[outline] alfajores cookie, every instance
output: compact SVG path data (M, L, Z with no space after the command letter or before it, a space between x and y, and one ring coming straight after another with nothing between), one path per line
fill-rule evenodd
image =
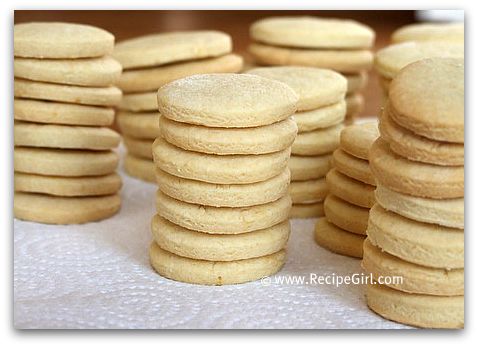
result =
M26 122L15 121L14 126L14 142L15 146L41 147L46 148L86 149L89 150L104 150L116 148L119 144L120 140L120 135L113 130L105 127L77 126L65 125L41 124Z
M163 217L173 223L189 229L212 234L239 234L267 228L286 220L289 214L291 203L290 197L286 195L275 201L260 205L244 207L216 207L187 203L170 197L158 190L156 196L156 204L158 213Z
M247 74L205 74L191 76L172 82L162 87L158 92L158 104L160 113L164 116L175 121L212 127L240 128L267 125L287 118L295 112L297 108L298 96L291 88L283 83L258 76Z
M460 166L441 166L418 162L409 160L394 153L387 142L380 137L372 146L370 152L370 168L377 183L395 191L402 193L420 197L440 199L453 198L459 198L464 196L464 167Z
M273 177L267 180L249 184L215 184L174 176L158 168L155 169L156 180L161 191L165 194L178 200L195 204L221 207L240 207L258 205L274 201L287 194L290 177L290 173L288 169Z
M212 261L192 259L179 256L161 249L154 241L150 248L150 259L152 267L161 275L172 280L190 283L206 285L223 285L234 284L252 281L268 276L272 275L278 271L285 264L286 254L284 250L265 256L254 258L232 261Z
M290 226L288 220L268 228L247 233L227 235L214 235L195 231L187 229L172 223L158 215L155 215L152 220L151 227L153 238L157 245L162 249L182 257L193 259L207 260L212 261L230 261L260 257L275 253L285 248L290 234Z
M99 57L109 54L113 51L114 41L114 36L110 33L102 29L93 26L81 24L54 22L31 22L29 23L22 23L14 25L14 56L18 57L64 59L69 59Z

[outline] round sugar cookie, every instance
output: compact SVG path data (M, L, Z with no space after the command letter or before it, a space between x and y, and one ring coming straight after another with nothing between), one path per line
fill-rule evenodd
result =
M15 120L27 121L29 122L55 124L76 125L99 126L110 126L114 120L114 109L105 107L81 105L35 100L14 98L14 116Z
M197 74L222 73L236 73L242 70L243 58L235 54L227 54L222 56L178 63L144 69L127 70L122 73L117 85L123 92L130 93L153 91L156 93L159 88L168 83L178 79Z
M255 62L260 65L281 66L303 66L330 69L342 73L356 73L365 70L369 70L373 64L373 53L368 50L325 50L305 49L263 45L259 43L252 43L248 49Z
M354 20L327 18L321 18L309 16L290 16L288 17L272 17L259 20L253 23L250 28L250 34L253 40L273 45L282 46L308 48L323 48L328 49L332 48L349 49L368 48L372 46L375 38L375 33L371 28Z
M157 112L145 112L137 113L120 111L117 115L117 120L119 128L122 134L132 137L140 139L148 139L153 140L160 136L160 131L159 124L160 114Z
M228 34L218 31L201 31L180 31L146 35L122 41L116 44L114 49L113 56L120 62L124 69L128 69L157 66L182 61L192 60L223 55L231 52L232 48L232 42L231 38Z
M290 177L288 168L278 175L264 181L248 184L215 184L177 177L169 174L158 168L155 169L156 180L161 191L165 194L178 200L194 204L221 207L240 207L258 205L274 201L287 194Z
M373 285L367 284L366 291L367 304L369 308L384 318L406 324L423 328L432 328L459 329L464 327L464 296L437 296L407 293L393 289L383 285Z
M459 198L464 196L464 166L441 166L412 161L398 155L391 151L389 144L380 137L372 146L370 152L370 168L377 183L381 184L392 190L402 193L420 197L441 199L452 198Z
M99 150L105 150L115 148L120 144L120 135L112 129L104 127L42 124L16 121L14 124L14 142L15 146L41 147L52 148L78 149Z
M20 78L36 81L72 85L98 87L106 87L115 84L121 75L122 69L120 63L108 56L96 58L76 59L44 59L14 58L14 76Z
M354 116L363 111L365 104L364 98L362 94L358 93L353 93L355 94L351 94L347 95L345 99L346 103L346 116Z
M339 148L333 152L333 164L336 169L340 172L354 179L370 185L375 185L375 180L370 169L369 165L367 160L361 159L351 155Z
M391 81L393 80L386 78L385 78L381 76L378 77L379 84L385 93L386 94L388 94L390 87Z
M68 59L98 57L109 54L113 51L114 43L114 36L110 33L102 29L93 26L81 24L54 22L31 22L14 25L14 56L19 57L63 59Z
M260 205L241 207L217 207L187 203L170 197L158 190L156 196L156 203L158 214L175 224L179 225L185 228L211 234L239 234L267 228L282 222L287 219L290 211L291 203L290 197L286 195L275 201Z
M397 43L409 41L441 41L464 42L464 23L419 23L406 25L394 31L391 36L391 40L393 43Z
M307 132L319 129L324 128L330 127L342 122L345 118L346 110L346 104L344 100L337 102L337 103L309 111L299 112L294 114L294 118L297 124L299 133Z
M260 182L278 175L286 169L290 153L290 148L278 152L256 155L217 155L188 151L172 145L159 136L153 144L153 154L155 165L164 171L175 176L212 183L223 184L242 184Z
M413 220L429 223L441 225L454 228L464 229L464 208L465 210L464 198L448 199L433 199L417 197L397 192L389 189L379 184L375 192L375 199L383 208Z
M324 202L324 210L326 218L329 222L349 232L362 235L366 235L366 231L368 222L369 209L352 204L332 194L328 194Z
M113 86L109 87L90 87L66 85L32 81L14 78L14 95L15 97L54 101L95 106L115 106L121 101L122 93L118 88Z
M335 150L339 144L340 133L343 128L342 123L328 128L319 129L312 131L298 134L292 146L292 154L297 155L311 155L313 156L326 154Z
M303 203L309 201L320 201L324 200L326 196L328 191L325 179L325 177L313 180L299 181L291 181L289 189L290 195L293 203Z
M268 228L247 233L227 235L214 235L195 231L187 229L172 223L158 215L155 215L152 220L151 227L153 238L157 245L162 249L182 257L213 261L231 261L245 259L255 258L275 253L285 248L290 234L290 226L288 220Z
M115 173L102 176L65 177L40 175L15 172L14 177L14 185L15 191L34 193L39 193L58 196L88 196L107 195L115 193L120 190L122 184L120 176Z
M285 263L286 253L284 250L265 256L255 258L231 261L212 261L192 259L179 256L161 249L154 241L150 248L150 259L152 267L162 276L177 281L188 283L207 285L223 285L243 283L257 280L266 276L270 276L278 272Z
M115 171L118 165L119 159L117 154L112 151L92 151L64 149L30 148L26 147L15 147L14 152L14 170L20 172L43 175L60 176L74 177L81 176L97 176L109 174Z
M365 239L365 236L354 233L348 232L327 221L326 218L320 218L315 227L315 240L318 245L335 253L357 258L362 258L363 254L362 246Z
M377 204L370 210L367 234L370 241L373 245L380 247L383 251L415 264L436 268L451 269L464 268L464 233L462 229L451 228L438 225L415 221L401 216L393 212L387 211Z
M391 84L389 93L390 107L390 117L401 126L427 138L440 141L464 143L464 113L465 109L464 102L464 59L434 58L419 61L404 68Z
M371 208L375 202L375 198L374 194L375 186L364 183L351 178L341 173L334 168L326 175L326 180L330 193L352 204L367 208Z
M49 224L81 224L96 221L110 217L117 213L121 205L121 198L119 194L99 196L77 197L60 197L41 194L25 193L16 192L14 195L14 212L15 218L30 221Z
M396 77L399 72L405 67L410 64L424 59L440 57L445 58L464 58L464 43L442 42L404 42L402 43L394 44L386 47L378 51L375 56L375 60L374 64L376 69L381 76L388 79L392 79ZM435 71L435 75L439 80L439 73Z
M151 160L153 159L152 148L153 140L147 139L140 139L127 136L123 136L123 141L129 153L135 156Z
M204 153L223 155L236 154L259 154L270 153L284 150L292 145L295 139L297 132L297 126L292 116L286 119L272 124L259 127L249 128L214 128L178 122L168 119L162 116L159 121L159 125L162 137L171 144L186 150Z
M152 160L138 157L130 154L126 154L124 161L124 169L127 174L133 177L140 179L144 181L155 183L155 176L154 172L155 168Z
M121 110L136 112L143 112L147 111L151 112L153 111L157 111L158 107L157 102L157 92L146 92L144 93L138 93L124 94L120 103L117 107Z
M330 161L332 157L330 153L318 156L302 156L292 155L289 160L289 166L291 173L291 181L302 181L306 180L317 179L325 176L330 169L331 168Z
M160 113L164 116L175 121L212 127L235 128L250 127L267 125L287 118L297 110L298 96L290 87L283 83L262 77L249 74L205 74L191 76L171 82L158 90L158 104Z
M317 201L315 202L299 203L293 204L290 213L289 218L313 218L325 216L324 215L323 201Z
M365 88L368 82L368 73L365 71L359 71L361 72L354 73L344 74L344 76L347 80L347 94L350 94L358 92Z
M330 105L339 102L344 98L347 87L347 80L340 74L332 70L309 67L291 66L282 66L280 67L267 67L257 68L247 71L247 74L251 74L275 80L284 83L293 89L299 97L299 101L297 105L297 111L307 111Z
M340 135L340 149L351 155L361 159L368 160L368 155L370 148L375 140L379 137L378 124L375 122L369 122L347 126L342 131Z
M390 145L390 149L394 152L402 156L411 160L445 166L464 166L464 144L438 141L429 139L423 136L418 135L407 129L397 124L390 116L387 104L380 117L380 131L382 136Z
M401 282L388 281L385 285L398 290L410 293L447 296L460 295L464 295L464 269L446 270L426 267L408 262L382 251L377 247L373 245L366 239L363 246L363 259L361 264L362 268L368 272L373 274L376 279L381 275L383 279L394 276L402 278Z

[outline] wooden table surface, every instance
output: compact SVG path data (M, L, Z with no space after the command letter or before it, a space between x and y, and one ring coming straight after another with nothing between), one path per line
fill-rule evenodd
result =
M119 11L69 11L41 10L35 11L27 10L16 10L14 18L15 23L34 21L63 21L89 24L101 27L113 33L118 41L150 33L177 30L212 29L225 31L232 36L234 44L234 51L240 54L244 54L250 41L248 30L251 23L263 17L282 15L313 15L325 17L350 18L363 22L373 28L377 33L374 51L388 45L391 32L401 26L414 21L414 11L344 11L246 11L242 10L238 11L214 11L210 10L206 11L168 11L164 10L138 11L131 10ZM380 109L381 99L381 92L375 72L371 71L369 84L363 92L366 101L366 105L363 115L369 116L376 115Z

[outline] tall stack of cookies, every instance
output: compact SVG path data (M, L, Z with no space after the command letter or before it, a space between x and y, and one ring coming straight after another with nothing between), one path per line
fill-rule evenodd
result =
M382 284L371 284L367 286L367 302L372 310L388 319L421 327L436 328L461 328L464 323L464 126L464 61L460 59L444 58L432 58L413 63L404 68L391 83L389 99L380 121L380 137L373 145L370 152L370 165L377 182L376 203L371 210L367 232L368 237L364 245L363 268L376 276L399 276L404 280Z
M130 175L151 182L155 182L154 168L151 147L153 142L159 135L158 121L159 116L156 97L158 88L174 80L195 74L237 72L242 69L242 57L231 54L232 44L230 36L224 33L215 31L184 31L147 35L123 41L116 45L114 55L121 63L125 70L117 84L124 92L124 96L119 107L121 111L118 116L118 123L123 135L123 140L128 152L125 158L125 171Z
M251 281L277 272L285 262L285 250L290 230L288 219L291 203L288 191L290 176L288 164L292 144L298 130L292 117L297 107L298 98L295 92L285 84L258 76L243 74L206 74L187 77L167 84L158 91L161 135L153 144L153 154L159 188L157 195L157 212L152 221L153 242L150 249L151 264L164 277L185 282L212 285L230 284Z
M461 22L457 23L428 23L419 23L407 25L400 28L393 32L391 38L391 43L397 43L413 41L423 42L440 41L456 42L463 44L464 42L464 23Z
M347 87L347 80L338 73L331 70L307 67L265 67L250 70L246 73L276 80L289 85L299 96L297 112L294 116L297 123L299 133L292 147L292 155L290 161L291 179L290 192L293 204L291 212L291 218L306 218L323 216L323 202L327 193L325 175L330 168L331 153L338 147L339 138L346 112L346 106L344 98Z
M368 161L370 148L379 135L376 121L360 124L350 125L343 130L340 135L340 147L333 152L333 168L326 176L327 185L329 192L324 202L325 217L317 222L315 230L315 240L321 246L339 254L358 258L362 258L363 252L363 243L365 239L370 207L374 204L375 181L371 172Z
M409 64L424 59L436 57L453 58L464 58L464 42L453 42L425 41L423 42L406 42L394 44L380 50L376 54L374 63L374 67L379 75L379 82L386 100L391 81L399 72L403 68Z
M302 16L303 17L273 17L260 20L254 23L250 29L250 36L255 42L249 46L249 52L257 65L284 65L305 66L331 69L341 73L349 80L349 88L346 99L347 105L347 121L350 121L363 110L364 100L360 91L365 85L367 81L367 71L372 67L373 59L373 54L370 50L374 43L375 33L371 28L352 20L319 18Z
M114 106L121 101L121 91L113 85L121 75L121 65L108 55L113 51L114 35L93 26L65 23L48 23L36 22L15 25L14 30L14 119L14 158L15 180L14 213L17 218L44 223L61 224L83 223L110 217L119 210L121 179L115 172L118 162L118 155L112 151L120 142L120 135L108 128L114 121Z

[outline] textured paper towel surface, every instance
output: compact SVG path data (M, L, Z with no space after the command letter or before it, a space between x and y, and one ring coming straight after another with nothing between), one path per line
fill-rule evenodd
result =
M330 328L405 328L406 326L387 321L367 309L362 286L358 285L345 285L341 286L276 284L265 286L258 281L240 285L213 287L184 284L165 279L156 274L149 265L147 252L151 238L149 224L154 211L154 198L155 186L123 175L124 185L122 192L123 204L120 212L115 217L96 223L68 226L52 226L14 220L14 323L17 328L139 328L284 328L289 329ZM292 220L292 233L288 247L288 262L278 275L343 274L361 273L360 261L331 253L317 246L312 239L315 220Z

